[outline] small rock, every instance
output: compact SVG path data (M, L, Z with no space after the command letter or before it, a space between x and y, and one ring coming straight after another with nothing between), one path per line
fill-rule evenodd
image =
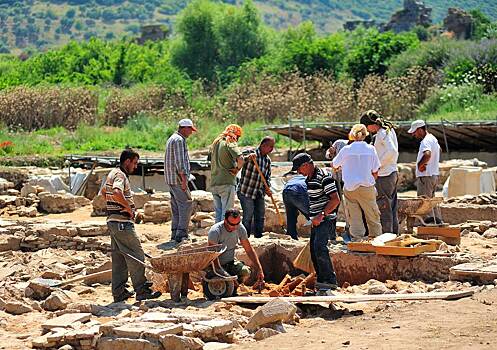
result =
M279 298L275 298L264 305L259 307L249 321L245 328L250 331L254 331L260 326L280 321L285 322L291 321L293 318L297 309L296 306L290 303Z
M350 345L351 342L350 341L346 341L341 343L346 346Z
M4 307L5 311L6 312L15 315L20 315L26 313L32 312L33 310L30 306L20 302L15 301L13 302L7 302Z
M61 346L63 347L58 348L58 350L74 350L74 349L71 345L67 344L65 345Z
M52 289L48 286L42 283L35 280L31 281L30 282L28 286L29 290L29 291L25 292L26 294L30 293L30 298L37 300L43 300L47 298L52 292Z
M217 342L208 342L204 344L203 350L223 350L230 349L232 346L229 344Z
M373 295L376 294L386 294L391 292L383 283L379 282L369 286L368 289L367 294Z
M73 300L77 300L77 294L69 291L62 291L55 291L41 304L42 308L48 311L53 311L62 310L66 308L68 304L70 304Z
M261 328L255 333L254 338L255 340L259 341L270 337L276 335L280 333L270 328Z
M165 349L178 350L198 350L203 349L204 343L203 341L197 338L191 338L183 336L171 335L166 335L160 339L161 343Z
M492 239L497 237L497 228L495 228L491 227L493 228L489 228L483 233L483 237L488 239Z

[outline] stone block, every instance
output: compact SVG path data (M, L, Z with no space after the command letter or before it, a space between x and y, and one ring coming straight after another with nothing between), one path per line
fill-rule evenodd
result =
M50 330L54 328L66 328L70 327L77 322L83 323L89 321L91 317L91 313L68 313L52 319L47 320L46 322L41 325L44 330Z
M224 343L218 342L206 342L204 345L203 350L226 350L232 348L232 345Z
M194 212L196 211L207 212L211 212L215 211L214 204L213 196L212 193L206 191L200 190L196 190L191 192L192 195L192 199L194 203Z
M172 215L171 211L170 202L168 201L150 201L145 204L144 209L144 222L163 223L171 220Z
M214 335L225 334L232 331L233 329L233 322L229 320L219 319L215 319L211 320L208 320L195 322L194 324L197 325L206 326L212 328Z
M163 350L161 346L157 343L145 340L146 339L140 339L118 338L112 338L104 337L99 339L97 343L96 349L99 350Z
M170 334L175 335L181 335L183 331L183 325L181 324L161 324L155 328L150 328L146 330L142 333L142 337L146 339L152 339L159 340L161 336L170 335Z
M166 323L178 323L178 319L170 314L169 313L159 312L147 312L141 316L139 320L149 322Z
M20 250L22 238L14 235L10 235L4 236L6 235L0 235L0 252L5 251L15 251Z
M89 285L97 283L106 284L110 283L112 278L112 273L110 270L110 272L94 277L85 280L85 284ZM93 268L88 268L87 270L87 274L91 274L107 270L112 269L112 264L111 260L108 260L108 261Z
M191 338L183 336L171 335L166 335L160 339L161 343L165 349L178 350L198 350L202 349L204 345L203 341L197 338Z
M497 228L495 228L491 227L493 228L489 228L483 233L483 237L488 239L492 239L497 238Z
M52 292L50 296L40 305L44 310L51 311L64 310L67 306L67 305L77 300L77 294L70 291L55 290L57 291Z
M287 322L293 319L294 316L297 309L296 306L290 303L279 298L275 298L275 299L258 308L255 313L250 319L245 328L250 331L255 331L259 327L268 324L280 321L283 322Z
M254 335L254 339L258 341L268 338L275 335L279 334L279 332L270 328L266 328L264 327L257 330L257 331Z
M4 308L5 312L15 315L20 315L26 313L32 312L33 310L30 306L21 302L15 301L5 302Z
M39 194L40 200L40 209L45 212L50 213L65 213L74 211L78 206L75 197L71 194L57 194L43 193L43 192Z

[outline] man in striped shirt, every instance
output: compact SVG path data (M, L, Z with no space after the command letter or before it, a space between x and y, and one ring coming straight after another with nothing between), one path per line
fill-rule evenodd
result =
M335 181L332 176L325 170L315 166L312 159L308 153L302 153L295 156L292 161L293 165L292 170L307 177L307 184L309 199L310 216L312 221L312 225L310 241L310 248L313 265L317 276L317 288L322 290L337 289L337 284L336 277L330 257L327 245L330 232L334 238L336 227L337 209L340 202Z
M181 119L178 124L178 129L168 140L166 146L164 166L164 174L166 183L169 187L171 198L172 224L171 222L171 240L180 241L188 238L188 228L192 212L192 201L191 194L188 187L188 182L190 175L190 162L186 140L193 132L197 130L190 119Z
M145 257L141 244L134 227L135 208L128 176L135 171L139 160L138 153L130 149L125 149L120 155L120 166L112 170L107 177L102 193L105 197L107 210L107 225L110 232L111 241L112 279L112 291L114 302L123 302L134 294L126 288L129 273L138 300L157 298L162 294L158 292L153 292L150 288L152 284L146 280L144 266L135 260L124 255L125 253L143 262Z
M264 194L271 195L270 188L266 189L262 179L253 162L256 161L269 187L271 175L271 161L269 154L273 151L275 142L274 137L265 136L254 153L246 157L241 173L241 177L237 193L243 212L243 225L246 229L249 236L252 231L256 238L261 238L264 230L265 208Z

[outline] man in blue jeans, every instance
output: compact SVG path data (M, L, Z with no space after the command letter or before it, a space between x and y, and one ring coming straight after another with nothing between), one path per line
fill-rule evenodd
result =
M297 223L299 212L309 220L309 199L307 189L306 177L302 175L296 175L287 182L283 190L283 201L285 205L287 224L287 232L294 240L298 240Z
M256 161L266 181L270 186L271 172L271 161L269 154L273 151L275 142L274 137L266 136L262 140L255 152L245 157L245 162L241 171L241 176L237 194L241 204L243 213L243 225L246 229L249 236L252 232L256 238L261 238L264 230L265 208L265 202L264 198L265 194L272 195L269 188L266 189L262 179L254 164Z
M306 153L302 153L295 156L292 161L293 162L292 171L296 171L307 178L307 184L309 199L309 211L312 223L310 242L310 247L311 257L317 277L316 287L321 291L333 289L337 288L337 282L336 277L330 257L327 245L330 232L335 233L336 225L337 209L340 202L335 181L332 176L325 170L315 166L311 157Z

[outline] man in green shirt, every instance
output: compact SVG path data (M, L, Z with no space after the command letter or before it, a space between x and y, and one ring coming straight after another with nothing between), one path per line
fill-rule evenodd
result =
M211 163L211 179L210 190L213 195L215 207L216 219L216 223L223 221L226 210L234 206L236 182L236 175L243 165L243 159L242 154L237 144L238 139L242 136L242 128L236 124L232 124L227 126L225 130L216 138L211 146L209 156Z

